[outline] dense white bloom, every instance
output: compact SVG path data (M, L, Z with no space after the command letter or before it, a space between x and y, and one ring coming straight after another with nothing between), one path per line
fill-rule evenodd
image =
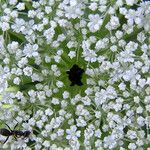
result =
M109 39L105 38L104 39L97 41L95 48L98 49L102 49L107 48L107 47L109 43Z
M81 131L77 131L77 127L74 125L69 128L71 129L66 129L66 133L67 133L66 139L70 140L71 139L76 140L79 136L80 138L80 135Z
M63 98L66 99L69 97L69 92L65 91L63 93Z
M60 99L54 98L53 97L51 103L55 105L58 105L60 103L59 100Z
M0 85L0 92L1 94L7 89L8 85L7 81L5 80L7 79L2 79L1 77L0 83L1 87Z
M25 29L25 21L22 19L17 18L16 17L15 22L11 27L15 32L20 33L18 32L23 32Z
M127 133L128 137L131 139L136 139L137 137L137 135L135 131L129 130Z
M137 0L125 0L127 4L128 5L132 6L136 1Z
M51 116L53 113L53 111L49 108L45 110L45 113L47 116Z
M23 69L24 74L27 76L31 76L32 74L33 69L31 67L27 67Z
M14 82L13 80L14 84L19 85L19 84L21 81L19 77L14 78Z
M44 141L42 145L45 147L48 147L46 148L50 147L50 142L48 141Z
M11 5L15 5L17 2L17 0L10 0L9 3Z
M77 118L76 120L78 128L79 127L83 127L87 125L87 124L83 117L79 116L78 120Z
M75 57L76 57L76 52L74 51L70 51L68 55L71 59Z
M71 0L70 3L70 6L64 5L65 17L67 17L69 19L74 18L72 19L78 18L83 15L82 7L83 7L82 3L78 2L77 4L77 0ZM68 3L69 5L69 2L67 2Z
M6 31L10 29L10 27L9 23L5 22L0 22L0 29L1 27L2 31Z
M134 143L130 143L128 146L128 148L132 150L136 149L136 145Z
M150 2L146 1L132 0L118 0L110 3L108 0L48 0L28 1L8 0L8 2L2 0L0 6L0 65L0 115L1 125L4 129L4 123L8 124L12 130L18 122L18 126L15 130L19 131L16 135L17 141L11 135L5 144L0 146L0 149L24 149L28 150L33 149L37 150L41 149L60 150L77 150L84 149L88 150L95 149L101 150L106 149L118 149L122 150L129 149L133 150L148 147L150 137L147 132L150 122L149 114L150 110L150 86L150 79L149 74L150 62L149 58ZM3 143L6 139L1 134L0 139ZM29 136L25 135L26 131L30 131ZM18 135L21 132L23 136Z
M57 81L56 84L58 88L62 88L64 84L63 83L62 81Z
M25 3L18 3L18 5L16 6L18 9L19 10L24 10L25 8Z
M97 3L94 2L90 4L89 8L93 11L95 11L98 7Z
M96 62L97 58L96 57L97 55L95 51L93 50L84 50L82 54L83 54L83 58L84 57L86 61L91 62Z
M87 17L89 17L90 21L87 25L88 26L90 31L93 32L95 32L99 30L103 22L102 16L101 18L98 14L93 15L91 14Z
M106 25L106 27L108 30L112 30L117 29L120 25L118 17L114 16L111 16L110 22Z
M120 90L125 91L126 87L126 84L122 83L120 83L118 87L119 87Z
M32 44L28 44L24 47L23 52L25 55L25 56L30 57L37 57L38 56L38 52L37 51L38 49L38 45L37 44L31 45Z
M144 118L140 116L140 117L137 118L137 122L140 126L144 126L145 124L145 118Z
M101 118L101 112L100 111L96 111L95 114L96 119L97 118Z

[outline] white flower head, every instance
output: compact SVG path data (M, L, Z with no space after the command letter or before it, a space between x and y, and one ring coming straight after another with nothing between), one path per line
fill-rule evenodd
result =
M74 125L69 128L71 129L66 129L66 133L67 133L66 139L70 140L71 139L75 140L79 138L80 136L81 131L77 131L77 127Z
M94 15L90 14L89 16L90 22L86 25L88 26L90 31L93 32L95 32L99 30L103 22L103 19L98 15L100 14L96 14Z

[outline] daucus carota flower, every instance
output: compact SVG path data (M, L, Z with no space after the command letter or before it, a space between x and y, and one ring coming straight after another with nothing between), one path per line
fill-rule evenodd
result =
M48 149L53 150L89 150L118 149L123 150L128 149L149 150L150 136L150 58L150 2L147 0L90 0L26 0L22 1L14 0L1 0L0 3L0 130L0 149L5 149L44 150ZM6 123L10 126L11 130L7 127ZM26 136L27 130L30 135ZM14 128L17 123L18 127Z

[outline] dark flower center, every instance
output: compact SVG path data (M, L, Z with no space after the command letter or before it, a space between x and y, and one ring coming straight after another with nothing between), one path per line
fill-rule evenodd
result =
M79 67L79 66L75 64L75 66L74 64L70 70L66 72L68 75L68 77L71 82L70 86L74 86L75 84L79 86L83 85L83 83L81 81L82 75L84 72L84 70Z

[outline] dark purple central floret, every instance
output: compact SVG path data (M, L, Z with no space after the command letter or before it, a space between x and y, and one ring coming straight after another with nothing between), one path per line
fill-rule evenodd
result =
M79 67L77 67L79 66L75 64L74 66L73 64L73 66L70 70L66 72L69 76L68 75L70 82L71 80L71 85L69 86L74 86L75 84L79 86L83 85L83 83L81 81L82 75L84 72L84 70Z

